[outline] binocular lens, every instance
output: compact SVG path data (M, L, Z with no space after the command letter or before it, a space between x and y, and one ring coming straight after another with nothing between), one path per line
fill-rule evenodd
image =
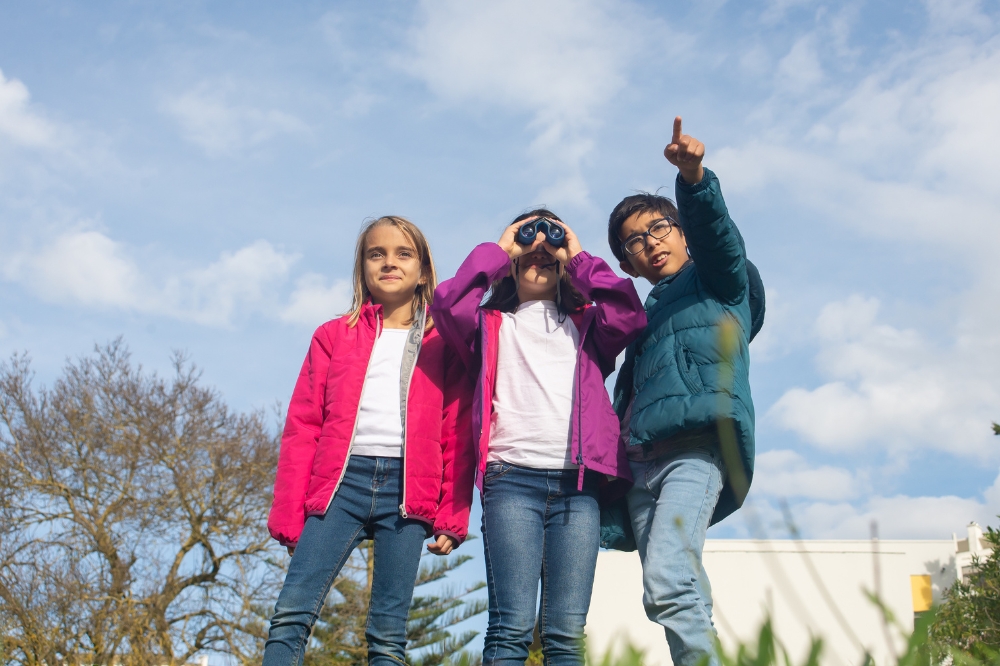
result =
M557 222L544 218L540 218L525 223L519 228L517 236L518 241L522 244L529 244L535 241L538 231L544 233L550 245L556 246L560 246L565 236L565 231Z

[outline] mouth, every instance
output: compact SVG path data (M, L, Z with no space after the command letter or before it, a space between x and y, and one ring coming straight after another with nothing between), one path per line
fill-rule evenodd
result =
M652 255L650 262L651 266L655 268L661 268L665 265L668 260L670 256L670 252L666 251L662 251Z
M384 275L379 277L379 281L399 281L402 279L400 276L392 275Z
M558 261L551 257L548 253L541 254L543 255L533 254L525 257L525 268L533 266L538 270L553 269L558 265Z

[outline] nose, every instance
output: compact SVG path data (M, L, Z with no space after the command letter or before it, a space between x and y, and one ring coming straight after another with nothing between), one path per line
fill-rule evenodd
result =
M661 239L657 239L650 235L646 235L644 239L645 243L644 249L648 252L655 250L661 244Z

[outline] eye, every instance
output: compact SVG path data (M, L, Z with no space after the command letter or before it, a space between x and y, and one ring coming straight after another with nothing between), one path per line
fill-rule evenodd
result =
M380 251L374 250L369 253L368 258L371 259L377 259L382 257L383 256L381 252Z
M407 250L404 250L399 253L400 258L401 257L407 258L411 258L414 256L412 252Z
M669 221L663 220L653 225L648 231L649 234L658 239L666 235L671 229L671 225Z

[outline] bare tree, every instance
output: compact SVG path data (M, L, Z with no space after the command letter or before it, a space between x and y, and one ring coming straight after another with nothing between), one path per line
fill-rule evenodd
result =
M34 389L28 358L19 355L0 367L0 652L5 662L23 664L120 664L183 663L199 652L222 651L244 662L258 658L264 628L259 609L271 600L283 569L265 527L278 446L276 434L260 413L234 414L214 390L200 386L198 373L181 355L174 358L174 374L168 381L133 364L120 339L67 366L51 389Z

